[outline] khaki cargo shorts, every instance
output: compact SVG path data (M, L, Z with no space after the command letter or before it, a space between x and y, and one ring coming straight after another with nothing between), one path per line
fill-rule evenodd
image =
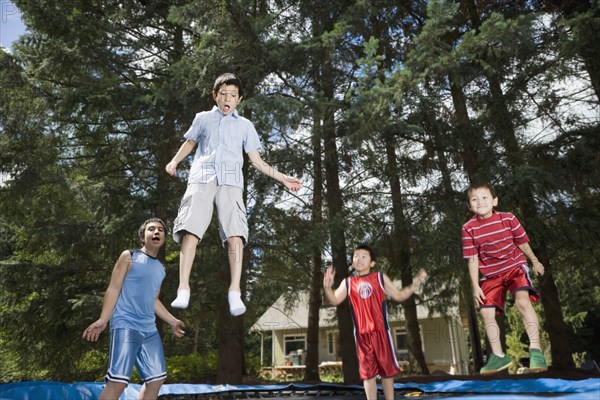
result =
M248 239L248 228L245 205L243 201L241 188L225 185L218 186L215 179L208 183L199 183L189 184L180 204L177 217L174 223L173 236L175 242L180 243L183 236L187 233L193 234L201 240L209 226L213 215L214 206L216 206L220 237L224 243L229 237L241 236L246 244Z

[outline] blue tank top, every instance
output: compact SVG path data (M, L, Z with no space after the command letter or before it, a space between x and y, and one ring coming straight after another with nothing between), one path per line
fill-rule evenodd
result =
M126 275L115 308L111 317L110 325L110 329L126 328L133 329L144 332L151 332L156 330L155 315L155 301L165 275L164 266L158 259L150 256L140 250L131 250L132 263L129 271Z

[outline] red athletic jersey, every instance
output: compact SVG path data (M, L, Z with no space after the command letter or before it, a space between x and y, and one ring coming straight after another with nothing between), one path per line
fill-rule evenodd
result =
M527 243L529 239L524 229L516 217L511 213L494 211L491 217L486 219L480 219L475 214L462 228L462 238L463 258L479 257L479 269L484 277L488 277L521 265L527 264L526 258L517 245Z
M346 281L349 299L355 330L354 334L356 343L360 375L363 380L370 379L378 375L385 377L392 377L398 374L401 370L396 359L393 342L387 319L386 295L384 289L383 273L378 272L360 276L350 276Z
M352 276L347 278L348 295L352 311L356 333L361 334L376 331L382 331L388 329L387 320L387 310L385 301L386 297L384 290L383 276L381 272L376 273L372 273L362 276Z

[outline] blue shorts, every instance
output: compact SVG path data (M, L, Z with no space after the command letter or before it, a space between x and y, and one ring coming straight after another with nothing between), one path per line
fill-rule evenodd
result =
M167 374L162 341L158 331L148 332L142 332L132 329L122 328L118 328L110 331L109 367L104 380L128 384L132 373L132 369L135 364L140 378L144 382L150 382L166 379Z

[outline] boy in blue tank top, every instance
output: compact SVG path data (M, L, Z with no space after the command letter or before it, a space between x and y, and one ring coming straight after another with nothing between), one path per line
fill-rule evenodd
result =
M126 250L122 252L114 267L109 285L105 293L100 318L89 326L82 335L85 340L97 341L101 332L105 330L110 320L110 343L108 372L105 377L106 385L99 398L100 400L109 399L113 400L119 398L129 383L134 364L144 384L139 394L139 399L157 399L160 388L166 378L166 366L162 344L155 322L156 315L171 326L172 333L178 337L184 336L184 323L169 313L158 297L161 285L165 275L164 265L157 259L158 251L165 243L167 230L163 221L157 218L151 218L143 223L138 231L143 247L138 250Z

